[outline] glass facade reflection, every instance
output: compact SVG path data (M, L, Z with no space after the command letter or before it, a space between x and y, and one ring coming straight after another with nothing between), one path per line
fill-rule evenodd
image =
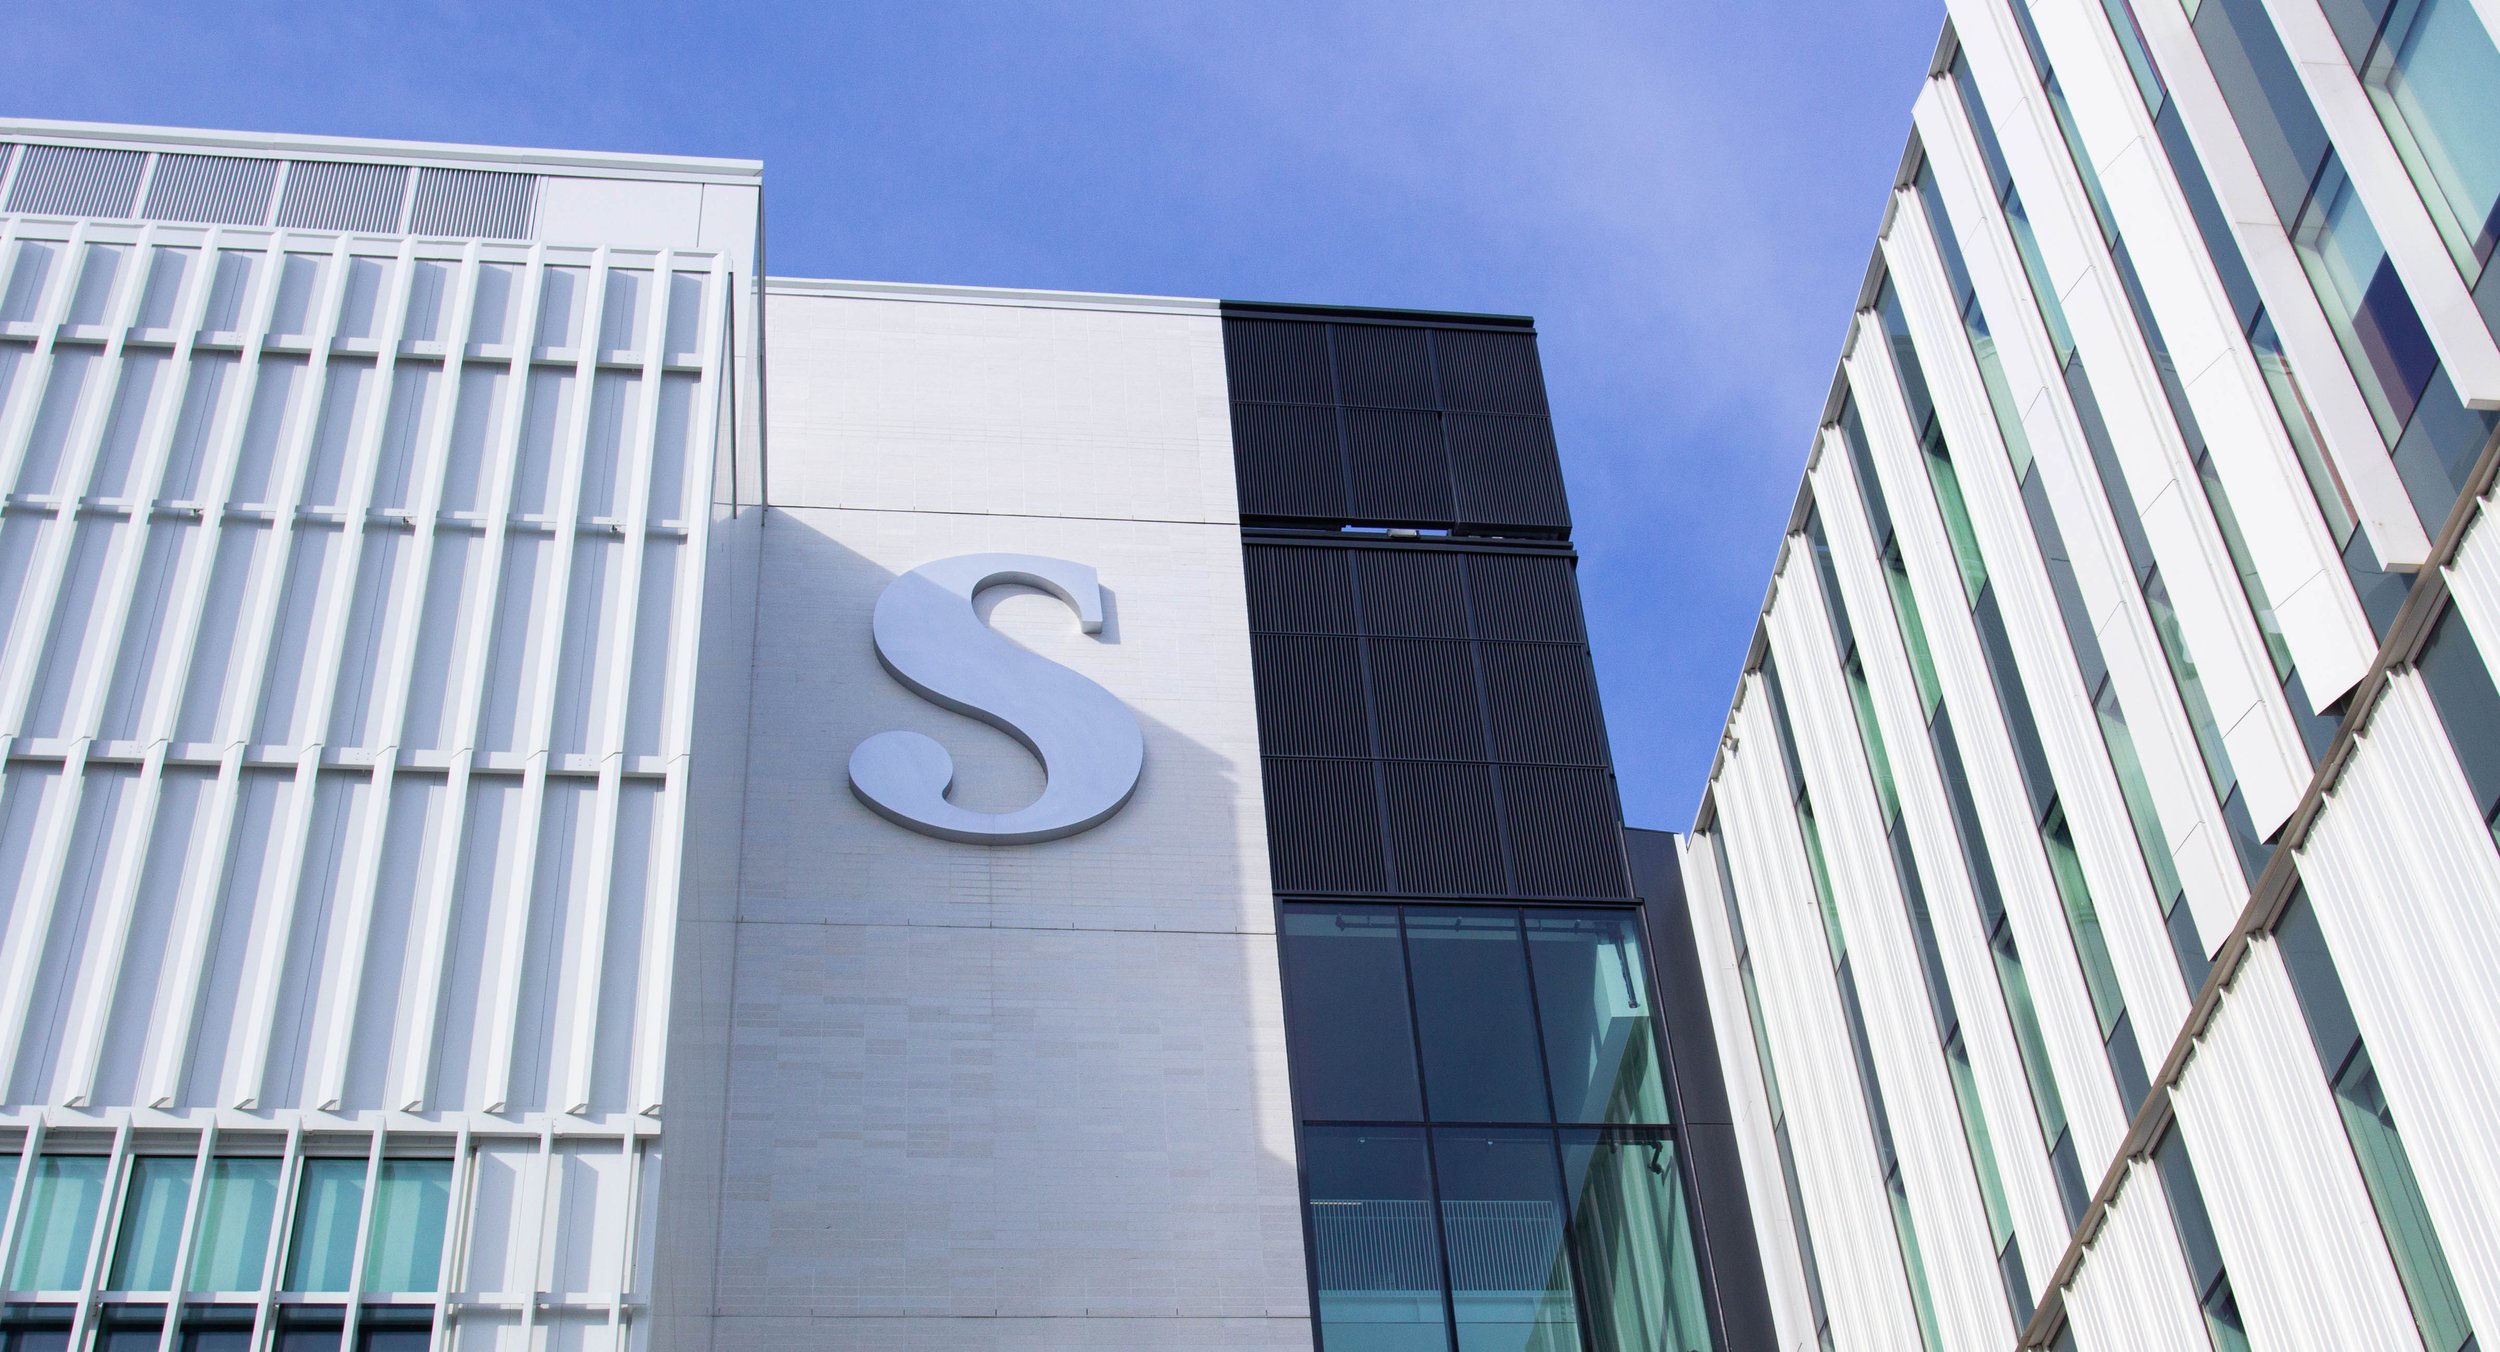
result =
M1331 1352L1596 1352L1712 1348L1638 916L1629 910L1298 903L1284 907L1286 997L1323 1346Z

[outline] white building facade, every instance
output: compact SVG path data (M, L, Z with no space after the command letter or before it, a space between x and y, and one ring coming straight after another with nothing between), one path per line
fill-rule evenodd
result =
M2500 593L2486 513L2500 408L2500 270L2487 267L2500 214L2500 8L2473 0L1953 0L1684 866L1782 1348L2466 1348L2500 1326L2488 965L2500 940L2495 847Z
M33 123L0 124L0 1159L0 1352L841 1349L1745 1348L1770 1321L1669 837L1627 847L1575 588L1567 506L1528 320L765 278L758 164Z

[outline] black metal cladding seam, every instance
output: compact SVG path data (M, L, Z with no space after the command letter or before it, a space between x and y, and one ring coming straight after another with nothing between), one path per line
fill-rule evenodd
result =
M1332 325L1338 353L1342 403L1352 406L1385 409L1431 410L1437 407L1425 329L1370 325Z
M1431 410L1348 408L1345 421L1354 500L1350 515L1357 518L1423 522L1449 522L1456 517L1456 494L1446 465L1440 414Z
M1488 639L1544 640L1583 643L1573 569L1568 558L1550 556L1480 554L1464 556L1464 564L1480 637Z

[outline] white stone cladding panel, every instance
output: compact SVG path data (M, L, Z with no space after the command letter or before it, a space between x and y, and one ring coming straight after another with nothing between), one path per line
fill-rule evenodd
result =
M768 299L774 504L1222 523L1238 520L1221 329L1214 316L1066 305L954 304L784 290Z
M760 528L750 735L734 946L713 1346L1090 1348L1307 1346L1311 1333L1221 340L1216 314L1065 303L1019 305L794 284L771 293L773 503ZM1103 632L1086 636L1060 601L1020 586L985 592L979 608L995 631L1103 685L1139 718L1145 768L1130 804L1094 830L1032 846L984 847L920 836L870 811L846 787L846 759L864 738L896 728L932 735L955 757L954 802L984 812L1022 806L1043 784L1033 755L998 729L919 699L880 667L870 635L874 602L893 577L935 560L979 551L1048 554L1094 566L1108 595Z

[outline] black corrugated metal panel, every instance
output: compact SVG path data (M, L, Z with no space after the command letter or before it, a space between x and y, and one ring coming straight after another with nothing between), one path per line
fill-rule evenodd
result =
M1392 758L1482 761L1488 759L1476 680L1472 645L1461 639L1364 639L1372 682L1373 704L1378 722L1380 754Z
M1279 403L1331 404L1335 402L1326 326L1292 321L1227 320L1223 326L1230 397L1236 401Z
M1535 897L1621 897L1630 895L1621 838L1621 815L1611 772L1601 768L1504 765L1500 766L1508 839L1521 895Z
M1531 323L1511 318L1305 309L1225 303L1224 329L1241 513L1246 523L1405 528L1528 538L1567 538L1569 523Z
M1465 638L1469 633L1461 556L1441 551L1380 549L1350 551L1361 597L1364 633L1385 636Z
M1386 325L1342 324L1330 326L1335 347L1339 400L1350 406L1430 410L1438 407L1428 339L1429 329Z
M143 152L48 145L24 146L6 205L9 211L44 215L123 217L130 215L147 159Z
M1587 648L1574 644L1487 642L1479 646L1487 699L1486 721L1493 733L1495 758L1507 762L1603 766L1608 762L1592 667Z
M1349 519L1389 522L1443 522L1456 520L1457 508L1440 414L1430 410L1347 408L1343 416L1348 440Z
M1567 533L1571 522L1550 423L1544 417L1449 414L1444 417L1456 494L1457 520L1462 526L1499 532L1507 530Z
M1344 456L1340 444L1339 413L1332 405L1233 403L1232 418L1240 508L1245 517L1336 520L1348 515Z
M1484 638L1582 642L1585 636L1572 559L1568 555L1472 552L1463 555L1477 633Z
M1534 335L1452 330L1433 334L1433 348L1445 407L1452 410L1545 416L1549 413Z
M1261 744L1268 755L1367 758L1374 754L1366 711L1359 640L1349 637L1254 633L1252 638Z
M1491 767L1479 764L1441 764L1425 762L1389 762L1383 766L1386 812L1398 866L1397 892L1407 895L1503 895L1509 891L1502 864L1499 818L1495 810Z
M1263 770L1273 882L1278 891L1383 892L1388 888L1373 762L1354 760L1314 760L1272 757L1264 759Z
M1256 544L1245 546L1245 574L1251 629L1263 632L1353 635L1356 631L1352 597L1351 556L1348 550Z

